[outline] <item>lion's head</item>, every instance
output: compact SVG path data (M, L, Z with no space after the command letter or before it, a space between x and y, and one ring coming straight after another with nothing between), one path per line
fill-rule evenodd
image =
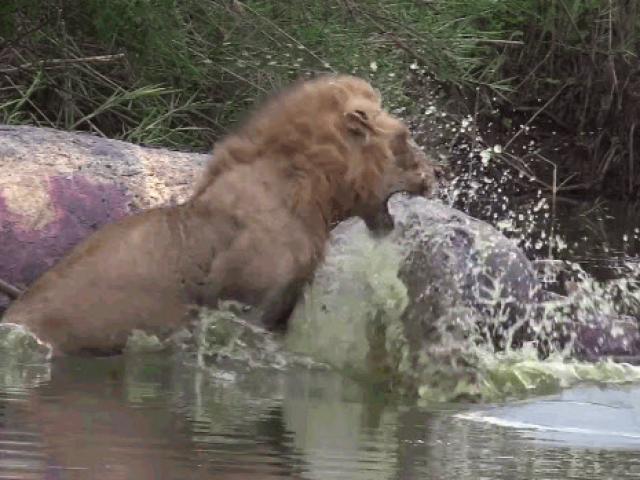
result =
M352 85L352 92L363 92L354 95L345 105L342 128L356 145L360 161L353 164L356 169L350 179L356 196L352 213L362 218L373 232L384 232L393 228L393 222L387 208L387 201L393 193L403 192L420 195L429 195L437 184L435 167L413 139L407 126L400 120L382 108L379 94L368 83L353 77L341 77L336 80L336 84L345 84L347 89Z
M427 195L435 184L434 166L414 142L406 125L382 108L380 93L365 80L347 75L326 75L313 80L300 82L272 98L252 115L239 130L219 143L214 150L214 159L193 197L199 197L222 176L237 165L268 164L280 181L280 188L274 193L285 197L285 204L301 217L310 218L312 210L319 210L322 221L314 221L314 225L323 224L325 229L349 216L360 216L373 231L387 230L393 225L385 203L394 192Z

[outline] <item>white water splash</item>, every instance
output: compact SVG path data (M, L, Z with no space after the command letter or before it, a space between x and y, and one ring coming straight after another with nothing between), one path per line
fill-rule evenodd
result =
M429 214L404 233L404 239L373 239L358 221L343 225L335 233L327 258L291 319L287 343L288 347L358 376L378 381L383 377L394 390L414 392L426 402L460 399L494 399L552 392L582 382L624 383L640 381L640 368L611 362L585 363L571 359L571 337L562 330L563 325L572 326L576 314L587 322L587 308L573 297L540 303L535 291L516 292L517 286L528 285L526 278L536 276L516 253L516 249L483 224L455 216L438 222L438 211L451 212L431 205ZM534 338L548 342L548 358L541 360L538 342L511 348L520 326L532 324ZM421 286L409 292L401 277L401 269L412 261ZM511 316L515 319L504 332L506 351L497 351L493 343L487 340L495 330L509 324ZM401 225L413 225L417 222L410 210L394 212ZM424 260L411 255L429 249ZM555 344L557 335L567 336L562 345ZM423 308L408 312L407 307L421 303ZM501 262L515 269L503 271ZM439 258L450 259L441 264ZM460 250L460 241L467 242Z

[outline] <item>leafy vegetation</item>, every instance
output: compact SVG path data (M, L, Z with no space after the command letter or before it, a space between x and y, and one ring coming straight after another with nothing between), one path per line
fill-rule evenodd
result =
M86 131L142 143L183 148L206 148L233 125L246 108L267 93L300 76L325 71L347 72L371 78L391 105L420 122L433 120L419 117L425 110L423 99L438 86L447 100L446 109L457 119L470 118L475 126L469 143L476 147L478 130L487 144L500 144L502 162L541 179L555 191L609 191L634 195L640 178L637 108L640 97L640 72L637 67L640 18L637 3L619 0L298 0L283 2L263 0L54 0L5 0L0 6L0 122L33 124ZM551 168L558 182L551 185Z

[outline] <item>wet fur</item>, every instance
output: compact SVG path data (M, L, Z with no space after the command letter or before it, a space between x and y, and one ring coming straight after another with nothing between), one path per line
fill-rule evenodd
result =
M26 325L42 339L52 344L56 353L111 352L122 349L132 328L163 336L189 323L197 306L216 307L220 300L233 299L253 306L254 319L270 328L284 325L304 284L309 280L322 257L331 226L349 216L361 216L373 230L387 230L392 226L385 202L394 191L425 193L434 183L433 166L414 145L404 124L381 109L380 96L366 81L350 76L330 76L299 83L267 102L236 132L220 142L214 149L213 158L189 201L180 206L149 210L98 230L38 280L6 312L5 321Z

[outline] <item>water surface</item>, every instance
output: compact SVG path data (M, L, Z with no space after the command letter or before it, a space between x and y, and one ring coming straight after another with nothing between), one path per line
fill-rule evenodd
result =
M429 408L396 401L335 372L297 369L285 373L271 370L205 372L185 365L183 360L172 356L143 354L105 359L70 359L54 364L50 372L38 367L24 368L19 376L5 377L0 400L0 478L43 479L162 479L239 478L378 479L511 479L515 478L566 479L638 478L640 470L640 387L608 388L582 387L549 397L502 405L441 405Z

